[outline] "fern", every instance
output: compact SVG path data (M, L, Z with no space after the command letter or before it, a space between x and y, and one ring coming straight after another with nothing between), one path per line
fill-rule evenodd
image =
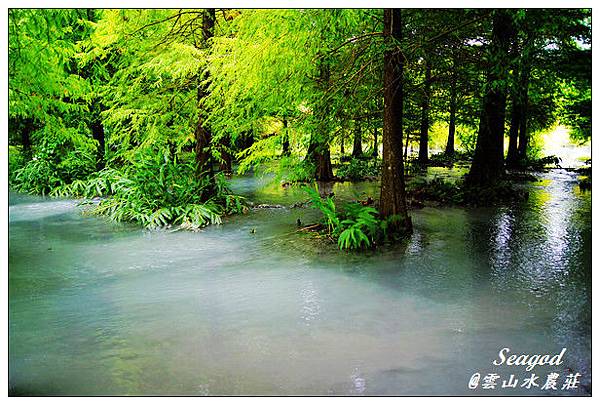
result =
M345 204L341 213L337 208L334 201L331 197L323 198L320 195L316 184L312 187L305 186L304 189L314 206L322 212L327 234L332 237L337 239L337 243L340 249L345 250L352 250L372 247L375 241L380 239L385 230L386 222L382 221L378 218L378 212L374 207L364 206L358 203L349 203Z

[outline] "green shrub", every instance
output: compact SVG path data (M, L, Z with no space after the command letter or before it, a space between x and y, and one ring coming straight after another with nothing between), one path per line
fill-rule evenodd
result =
M375 208L368 206L364 206L355 202L345 204L342 210L338 210L336 205L331 197L324 198L320 196L316 183L313 188L306 186L304 189L308 194L313 205L321 211L327 235L337 241L338 247L342 250L354 250L372 247L378 241L385 237L385 231L387 227L387 221L381 221L378 217L378 212Z
M377 217L378 213L373 207L363 206L358 203L350 203L345 205L345 219L341 221L341 226L343 230L338 237L338 246L342 249L354 249L366 247L370 247L372 243L379 235L380 222Z
M25 157L24 157L20 147L9 145L9 155L8 153L9 166L8 170L9 174L9 185L14 188L15 182L18 171L25 165Z
M450 166L458 162L462 162L471 161L473 157L473 153L466 151L455 150L453 155L448 155L442 152L436 154L432 154L429 158L429 166Z
M49 118L45 126L34 132L32 136L35 142L32 152L32 158L14 171L12 185L18 191L45 195L55 188L63 186L77 180L85 179L96 169L96 160L97 142L87 135L84 129L65 126L61 119Z
M224 175L220 173L211 178L206 175L196 175L194 159L181 162L167 154L147 149L138 154L135 159L117 170L113 168L106 168L83 181L79 180L55 188L51 194L59 196L67 195L87 198L104 197L97 205L91 209L91 213L108 216L111 220L135 222L149 228L156 228L172 224L192 228L202 227L211 224L220 224L222 215L244 212L243 197L232 195L227 186Z
M55 166L50 160L44 157L34 156L32 160L28 161L22 168L16 171L14 178L14 185L16 190L23 192L45 195L54 188L64 184L64 181L60 178Z
M314 178L315 168L315 164L312 162L307 160L303 160L293 157L283 157L280 162L280 172L284 174L286 181L293 183L304 182L309 181Z
M352 180L361 180L379 176L381 172L381 159L362 159L352 158L349 162L340 166L336 173L337 177Z
M445 181L441 178L437 177L431 180L419 177L416 177L407 183L407 194L413 199L421 201L426 200L431 201L435 201L443 203L458 204L462 203L464 197L460 182L453 183Z

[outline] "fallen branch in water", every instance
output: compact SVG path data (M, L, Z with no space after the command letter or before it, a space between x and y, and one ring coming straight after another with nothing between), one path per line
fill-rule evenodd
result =
M317 224L312 224L298 229L298 231L317 231L322 229L323 227L323 225L319 223L315 223Z

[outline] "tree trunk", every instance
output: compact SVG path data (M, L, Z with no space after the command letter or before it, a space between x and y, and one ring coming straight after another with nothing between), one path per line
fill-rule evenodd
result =
M412 229L411 219L408 215L406 199L402 145L403 128L402 124L403 112L403 80L404 56L397 50L391 48L392 43L399 43L402 38L402 30L401 9L384 9L384 37L388 47L384 55L384 110L383 133L383 161L379 211L384 218L393 216L399 219L390 224L390 232L405 231L409 233Z
M510 113L510 128L508 131L508 151L506 155L506 166L514 168L517 164L518 161L517 142L519 135L519 128L521 124L521 107L514 97L512 97L512 109Z
M220 146L220 150L221 160L219 164L219 170L230 176L232 172L232 157L230 153L231 146L231 142L229 138L224 138Z
M456 122L457 100L457 94L456 87L457 83L456 73L453 71L450 86L450 102L449 115L450 113L449 121L448 136L445 151L445 155L450 157L454 155L455 149L455 136ZM455 65L452 67L455 68Z
M355 126L352 156L356 158L362 156L361 124L360 120L355 120Z
M423 97L421 107L421 120L420 133L419 152L418 159L419 163L424 164L428 163L428 142L429 120L429 115L431 91L431 63L427 58L425 61L425 79L423 91Z
M520 83L521 79L520 75L522 72L522 51L517 37L513 44L511 51L511 58L514 62L512 77L512 85L510 93L511 103L511 111L509 135L509 143L506 161L506 165L513 168L517 166L519 162L518 149L518 135L523 115L523 90Z
M324 99L323 104L319 110L321 114L319 125L318 133L312 133L307 155L307 159L315 164L315 172L314 176L317 181L330 181L334 179L333 174L330 155L329 142L329 127L328 120L330 105L329 100ZM330 78L329 65L326 56L321 55L319 59L319 76L318 83L324 95L329 86Z
M521 121L523 118L523 105L520 99L522 96L521 92L519 88L515 88L511 94L511 100L512 108L510 114L510 128L508 132L508 151L506 155L506 166L515 168L517 166L519 159L519 153L517 149L517 145L519 134L519 128L521 125Z
M309 146L307 156L308 159L315 164L315 172L314 176L316 181L329 181L333 180L333 174L330 156L330 151L328 145L319 140L315 140L315 136L311 136L311 140Z
M282 155L285 156L289 156L290 154L290 147L288 131L288 123L287 118L283 118L283 130L282 151Z
M528 93L530 70L531 69L529 61L524 61L524 65L520 77L519 84L519 88L521 92L521 114L519 126L518 145L518 151L517 155L519 161L523 161L527 159L528 140L529 142L528 129L528 104L529 100Z
M208 86L204 72L198 72L198 77L197 84L198 88L197 93L198 111L198 119L195 131L195 152L197 167L197 175L207 175L212 179L214 174L213 171L213 161L210 149L212 135L209 128L204 125L204 121L206 116L205 112L202 107L202 101L208 96ZM215 9L206 9L203 16L202 37L204 47L208 47L208 42L213 35L215 20Z
M373 145L373 149L372 156L376 158L378 157L378 138L377 140L378 134L378 130L377 126L374 126L373 134L374 138Z
M492 41L490 45L489 60L495 61L488 66L486 93L484 97L480 118L479 128L475 154L471 168L466 181L471 185L486 186L494 184L503 174L503 147L504 125L506 105L506 84L509 67L509 61L508 52L511 40L514 34L510 11L498 9L494 11L493 20Z
M28 118L24 120L24 124L21 130L21 144L23 148L23 154L27 160L31 158L32 154L32 150L31 135L35 128L34 120L32 118Z
M236 142L236 143L241 150L245 150L251 147L254 143L254 137L252 132L250 131L243 131L240 135L240 136Z
M92 137L98 142L97 161L97 170L102 170L105 166L105 135L103 126L101 121L98 117L91 123Z

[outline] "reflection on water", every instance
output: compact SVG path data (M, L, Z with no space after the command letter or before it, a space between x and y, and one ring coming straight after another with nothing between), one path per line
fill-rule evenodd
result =
M416 232L402 245L367 254L339 253L335 247L296 231L296 219L308 224L319 216L312 208L290 208L308 197L298 188L269 183L269 178L234 178L233 188L257 203L283 204L286 208L253 210L249 215L228 218L223 225L195 233L139 230L136 226L111 224L104 219L81 215L75 201L45 199L11 194L9 216L9 387L12 394L178 394L201 395L252 394L331 394L344 395L487 394L466 388L471 374L508 371L525 376L521 370L494 370L490 364L502 347L509 347L515 352L552 353L568 347L560 373L581 372L584 386L575 393L584 394L591 389L591 194L579 192L573 175L561 171L543 175L542 181L528 185L530 200L523 204L492 209L428 208L412 212ZM376 183L337 183L330 186L337 199L352 199L378 195ZM519 388L495 393L541 394Z

